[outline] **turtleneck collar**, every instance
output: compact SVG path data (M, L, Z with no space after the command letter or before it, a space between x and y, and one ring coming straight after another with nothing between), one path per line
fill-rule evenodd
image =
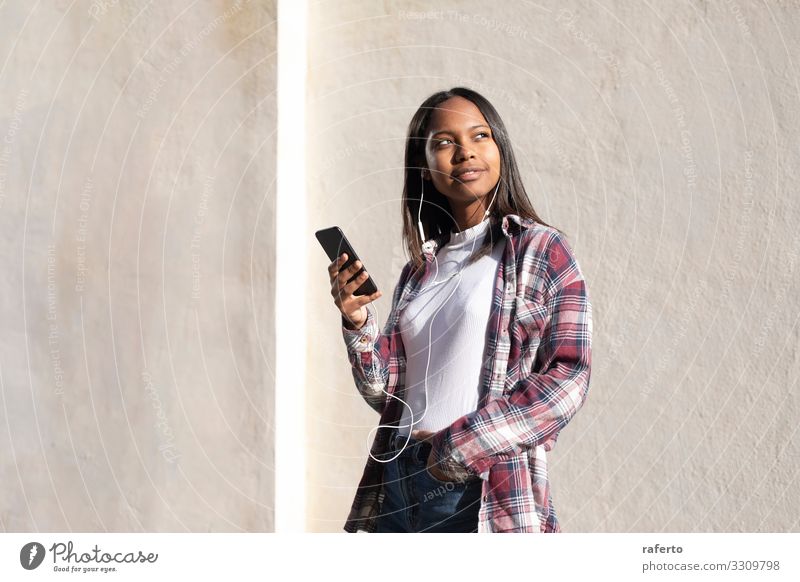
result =
M460 232L450 232L449 240L446 246L450 248L457 248L462 246L467 243L472 244L474 240L487 232L489 228L490 221L489 216L479 223Z

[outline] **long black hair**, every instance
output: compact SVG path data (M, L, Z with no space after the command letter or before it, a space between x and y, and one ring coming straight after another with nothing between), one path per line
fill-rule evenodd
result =
M470 258L470 262L490 252L494 244L502 235L500 224L503 216L512 213L548 226L540 219L526 193L505 126L494 106L484 97L475 91L464 87L456 87L432 94L422 103L412 118L408 128L405 151L405 172L402 203L403 227L403 237L406 248L417 268L424 262L417 224L422 188L422 170L426 168L425 146L426 136L433 111L441 103L453 97L459 96L473 102L481 112L490 128L500 154L500 182L490 214L490 232L479 249ZM425 187L421 211L421 219L427 238L446 237L455 223L448 199L435 188L431 180Z

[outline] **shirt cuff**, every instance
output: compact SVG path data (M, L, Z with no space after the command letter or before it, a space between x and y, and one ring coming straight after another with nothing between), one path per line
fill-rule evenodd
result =
M446 428L433 435L430 440L432 448L433 461L439 471L450 479L456 481L462 481L471 478L478 477L482 479L488 479L488 469L467 466L463 455L453 446L449 436L449 428Z
M347 321L343 314L341 317L342 333L348 350L359 352L369 352L373 350L375 339L377 335L377 327L374 316L371 310L367 307L367 319L361 328L357 330L348 329L345 325Z

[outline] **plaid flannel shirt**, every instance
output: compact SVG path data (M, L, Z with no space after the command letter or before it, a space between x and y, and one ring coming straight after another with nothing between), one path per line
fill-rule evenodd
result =
M461 417L431 437L434 458L443 474L454 481L475 474L483 480L478 532L561 532L550 493L546 453L552 449L559 433L585 402L589 388L591 357L592 313L584 277L568 243L558 231L512 213L502 218L502 230L507 242L498 269L489 319L478 409ZM357 389L368 404L382 416L370 450L375 457L387 451L392 427L398 424L403 411L397 399L387 397L388 393L404 399L405 356L399 326L400 312L425 285L432 271L428 268L444 238L429 240L423 247L426 262L416 270L411 260L405 265L393 293L391 310L382 334L371 310L360 330L347 330L342 316L342 330ZM369 457L343 530L374 532L383 497L382 480L384 465Z

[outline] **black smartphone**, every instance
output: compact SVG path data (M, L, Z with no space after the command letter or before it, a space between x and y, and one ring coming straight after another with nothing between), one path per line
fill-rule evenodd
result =
M346 261L340 268L340 270L347 268L355 261L360 259L339 227L334 226L329 228L316 231L315 235L331 261L336 260L342 253L346 253L348 257ZM367 279L354 293L354 295L370 295L374 293L378 290L370 274ZM362 260L362 268L347 281L348 284L359 275L365 268Z

